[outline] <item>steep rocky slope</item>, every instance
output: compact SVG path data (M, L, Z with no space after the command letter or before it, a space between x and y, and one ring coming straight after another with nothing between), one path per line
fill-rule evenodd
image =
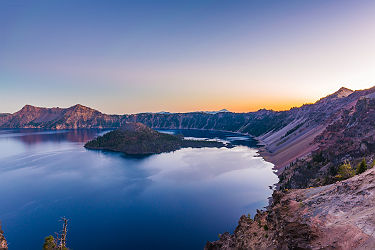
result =
M364 158L369 165L373 165L375 157L375 93L370 93L361 97L351 107L342 111L339 119L332 123L321 133L314 139L314 144L318 146L312 154L297 160L287 168L285 170L280 177L280 186L283 188L303 188L305 187L329 184L337 181L336 176L341 165L348 161L354 168Z
M261 135L259 138L266 146L262 154L270 161L274 163L279 169L284 167L296 159L305 155L316 149L319 146L314 142L315 137L322 133L327 126L339 118L343 110L350 108L361 96L367 93L363 91L352 92L354 91L344 88L340 88L338 91L320 100L313 104L309 104L286 111L287 115L287 124L278 130L272 130L271 132Z
M207 243L205 249L375 249L375 208L375 168L362 174L341 182L321 187L273 192L273 202L267 211L259 211L253 219L242 216L233 235L223 233L218 241Z

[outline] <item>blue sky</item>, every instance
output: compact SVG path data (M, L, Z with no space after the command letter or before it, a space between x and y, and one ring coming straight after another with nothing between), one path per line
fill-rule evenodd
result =
M107 113L131 113L164 110L178 112L197 110L212 110L224 108L239 112L252 111L261 108L285 109L315 100L343 86L356 89L371 87L375 81L375 51L374 47L375 3L367 1L201 1L34 1L0 0L0 112L14 112L26 104L67 107L79 103L93 107Z

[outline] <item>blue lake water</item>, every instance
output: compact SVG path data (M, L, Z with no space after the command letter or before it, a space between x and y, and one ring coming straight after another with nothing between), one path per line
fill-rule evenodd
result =
M263 160L257 153L256 144L251 138L233 133L191 130L164 131L170 133L181 133L188 137L207 138L232 142L236 146L232 148L204 148L198 149L186 148L174 152L138 158L128 157L119 153L86 150L83 146L85 142L104 132L99 130L73 130L53 131L25 129L21 130L0 130L0 219L10 249L41 249L45 237L59 231L62 226L58 219L63 216L69 218L68 231L68 246L72 249L202 249L207 240L216 240L218 233L234 230L241 214L254 214L256 209L260 209L268 204L267 198L273 193L268 187L278 181L272 170L273 165Z

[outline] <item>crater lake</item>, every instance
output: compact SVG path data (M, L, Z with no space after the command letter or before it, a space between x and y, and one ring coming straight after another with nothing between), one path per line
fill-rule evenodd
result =
M272 170L273 166L257 154L257 142L250 137L239 134L216 131L184 130L164 130L160 132L182 134L187 138L200 138L231 143L235 147L227 148L186 148L172 152L142 157L130 157L120 153L87 150L82 146L88 141L109 131L92 129L70 130L4 129L0 131L0 220L10 249L41 249L45 237L61 230L62 226L61 217L68 218L67 246L72 249L202 249L208 240L212 241L218 239L218 232L233 231L241 214L249 214L254 215L256 210L268 205L268 198L272 193L271 186L279 180Z

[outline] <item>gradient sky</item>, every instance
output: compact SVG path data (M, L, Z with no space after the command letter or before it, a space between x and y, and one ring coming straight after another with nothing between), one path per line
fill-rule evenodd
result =
M339 1L319 0L303 1L271 0L247 1L223 0L117 1L105 0L101 1L57 0L35 1L0 0L0 112L15 112L26 104L51 107L67 107L78 103L95 108L106 113L131 113L162 110L176 112L226 109L239 112L253 111L263 107L281 110L313 101L335 91L342 86L354 89L363 89L375 85L375 1Z

